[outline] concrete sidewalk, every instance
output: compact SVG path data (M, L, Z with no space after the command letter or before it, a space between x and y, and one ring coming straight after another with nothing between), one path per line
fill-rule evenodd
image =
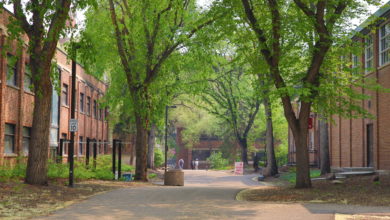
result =
M390 213L390 208L384 207L370 207L322 204L287 204L254 202L236 201L235 196L241 189L260 184L251 180L251 176L235 176L226 172L204 171L199 170L195 171L185 171L186 181L184 187L149 186L150 187L128 188L123 188L95 196L81 203L72 205L53 214L47 217L37 218L40 219L206 219L270 219L274 220L281 219L295 220L308 219L333 219L347 216L341 215L335 215L335 213L354 214L360 214L375 213L384 214Z

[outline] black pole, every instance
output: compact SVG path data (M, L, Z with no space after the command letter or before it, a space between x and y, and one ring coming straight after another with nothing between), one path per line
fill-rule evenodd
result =
M94 140L93 149L93 169L96 169L96 165L97 153L97 144L96 140Z
M86 165L88 169L90 154L90 140L91 139L87 138L86 151Z
M168 107L166 104L165 119L165 162L164 177L167 170L167 158L168 146L167 141L168 125Z
M122 157L121 159L122 155L122 145L121 141L118 141L118 179L122 178L121 177L121 165Z
M114 175L114 179L115 179L115 175L116 167L115 168L116 164L116 141L114 138L113 142L112 153L112 170Z
M74 153L75 137L75 133L73 130L70 134L71 142L68 150L69 168L69 187L73 187L74 185L74 178L73 174L74 166ZM72 87L71 106L71 119L75 119L76 96L76 63L74 59L75 59L76 58L72 59Z
M57 162L58 163L62 163L63 151L63 149L64 139L60 139L60 141L57 154L58 155Z

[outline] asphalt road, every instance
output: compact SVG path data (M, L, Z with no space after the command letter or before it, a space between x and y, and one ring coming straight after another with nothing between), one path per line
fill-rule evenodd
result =
M260 186L260 184L251 180L254 175L236 176L229 173L216 171L191 170L185 172L185 187L154 186L131 188L124 188L97 195L80 203L72 205L64 209L58 211L49 216L38 218L39 219L147 219L202 219L206 220L211 219L270 219L274 220L283 219L289 220L314 219L318 220L325 219L347 219L348 216L339 215L334 213L379 213L382 215L385 213L390 213L390 208L376 207L347 206L327 204L289 204L235 201L235 197L238 192L243 189L255 186ZM370 219L366 217L354 219Z

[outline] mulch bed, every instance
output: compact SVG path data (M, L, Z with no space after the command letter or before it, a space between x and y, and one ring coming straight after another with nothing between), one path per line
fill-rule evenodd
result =
M128 182L110 181L90 180L76 183L74 188L67 187L65 184L66 180L64 179L59 179L55 180L52 180L48 186L35 186L24 184L22 180L13 180L6 182L0 182L0 219L15 219L28 218L48 214L53 211L64 207L87 198L98 193L104 192L118 188L125 187L135 187L148 185L149 183Z
M297 202L335 203L340 204L351 204L377 206L390 206L390 176L380 176L380 181L376 182L372 181L372 176L352 177L344 180L340 183L336 184L326 180L316 181L312 181L313 188L309 189L296 189L292 186L279 186L253 189L245 191L240 194L241 198L248 201Z

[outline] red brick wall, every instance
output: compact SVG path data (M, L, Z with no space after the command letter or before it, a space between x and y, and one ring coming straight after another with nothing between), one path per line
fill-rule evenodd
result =
M6 85L6 66L7 64L6 57L0 55L0 76L1 80L0 85L0 158L0 165L4 157L4 123L10 123L15 124L16 129L15 138L15 146L17 151L15 155L6 155L7 158L17 156L22 148L22 130L24 126L28 127L32 127L32 119L34 100L34 95L24 90L23 86L24 82L24 73L25 65L28 61L25 48L21 54L16 53L17 46L15 43L9 44L5 38L5 29L10 15L7 11L6 13L0 13L0 32L2 45L6 42L11 46L6 52L14 55L18 55L18 68L19 84L18 88ZM87 138L103 141L108 141L108 124L104 117L104 110L102 110L103 116L102 120L93 118L93 100L98 100L102 98L108 86L92 76L85 73L81 65L77 65L77 85L76 106L77 112L76 117L79 121L79 130L75 136L78 143L79 136L83 136L85 142ZM59 134L65 133L70 137L68 130L68 121L70 117L71 78L71 64L66 55L61 49L57 49L54 59L62 69L61 78L61 87L63 82L69 86L68 90L69 106L63 106L61 103L60 114L60 123ZM85 93L84 102L85 111L86 109L86 97L91 95L91 117L79 111L79 100L80 92ZM76 143L75 154L77 156L79 145ZM28 40L25 35L24 40Z

